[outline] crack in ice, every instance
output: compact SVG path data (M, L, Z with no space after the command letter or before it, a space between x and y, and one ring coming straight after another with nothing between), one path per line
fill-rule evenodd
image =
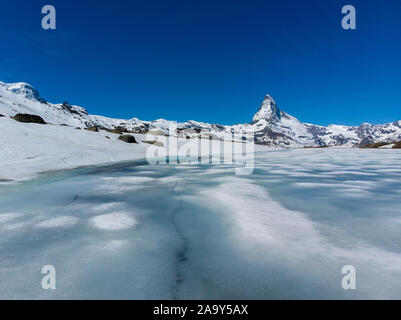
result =
M78 201L78 199L80 195L80 193L77 193L72 200L67 203L66 206L68 206L75 202L77 199Z
M180 287L184 281L184 277L180 269L180 265L186 261L189 247L188 239L184 236L182 231L177 222L177 215L182 209L182 199L178 196L179 205L172 211L171 221L176 232L182 243L181 249L177 252L176 256L176 260L174 266L176 276L175 283L173 289L173 300L179 300L179 293ZM171 192L176 195L175 189L178 184L178 180L176 180L175 185L171 188Z

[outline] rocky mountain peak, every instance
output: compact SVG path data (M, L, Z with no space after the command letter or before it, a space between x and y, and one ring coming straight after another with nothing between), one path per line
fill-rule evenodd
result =
M281 116L281 113L276 104L274 100L271 96L267 94L264 99L258 111L254 116L251 123L255 123L261 120L265 120L267 122L271 122L277 120L279 120Z

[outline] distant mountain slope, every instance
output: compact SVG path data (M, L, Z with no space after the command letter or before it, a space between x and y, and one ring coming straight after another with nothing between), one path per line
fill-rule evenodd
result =
M381 125L363 124L359 127L353 126L331 125L327 127L304 123L280 110L272 97L266 95L259 109L250 123L227 126L191 121L177 124L177 133L178 137L190 138L198 136L209 137L216 139L229 140L233 133L244 133L252 129L255 133L255 143L264 145L286 147L319 146L357 146L380 142L401 141L401 121ZM112 130L117 129L140 133L152 131L159 134L168 134L169 121L162 119L151 121L144 121L134 118L128 120L108 118L102 116L90 115L84 108L67 104L55 104L47 102L40 95L31 85L22 82L9 84L0 82L0 114L7 116L13 116L18 113L27 113L41 116L46 122L54 124L62 124L82 128L96 126Z

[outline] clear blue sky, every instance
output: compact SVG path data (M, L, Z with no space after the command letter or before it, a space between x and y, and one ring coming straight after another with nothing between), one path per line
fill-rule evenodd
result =
M34 85L46 100L53 102L67 101L85 107L91 113L124 118L137 117L146 120L161 118L182 121L191 119L213 123L230 124L250 121L266 93L272 95L283 110L305 122L326 125L332 123L358 125L363 122L380 123L401 119L401 0L372 0L246 0L242 1L204 0L167 0L57 1L15 0L2 1L0 15L0 80L7 82L25 81ZM41 7L46 4L53 4L57 10L57 31L41 30ZM357 30L342 30L341 25L341 6L352 3L357 9Z

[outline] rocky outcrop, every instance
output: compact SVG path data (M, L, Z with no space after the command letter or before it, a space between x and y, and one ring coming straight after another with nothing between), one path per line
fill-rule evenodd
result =
M360 148L382 148L391 149L389 148L396 149L401 149L401 141L397 141L399 142L381 142L371 143L364 145L360 146Z
M33 123L42 124L46 124L42 117L36 115L26 114L17 114L12 118L15 120L19 122L26 123Z
M99 128L96 126L91 126L84 129L86 130L95 132L99 132Z
M159 147L163 147L164 145L162 142L158 141L143 141L143 143L145 143L157 146Z
M118 139L124 142L129 143L137 143L137 142L134 136L130 135L120 135Z

